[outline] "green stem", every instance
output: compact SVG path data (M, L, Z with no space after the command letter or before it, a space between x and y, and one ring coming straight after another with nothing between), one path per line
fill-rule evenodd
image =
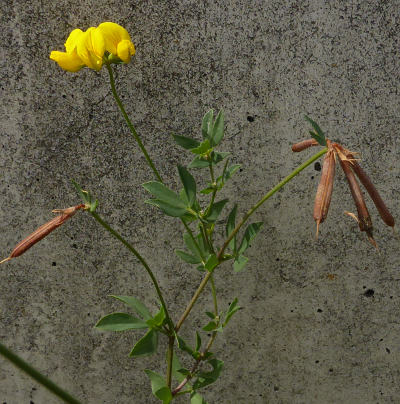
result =
M200 257L204 264L205 263L205 259L196 239L195 238L192 231L187 223L182 219L181 220L187 232L191 238L200 256Z
M214 312L215 316L218 316L218 305L216 291L215 285L214 278L215 277L211 276L210 281L211 288L213 300L214 306Z
M65 402L71 404L81 404L81 402L76 399L45 376L3 345L0 343L0 354L2 355L11 362L17 367L24 372L34 379L34 380L42 385Z
M169 340L167 354L167 369L166 382L168 387L171 388L172 380L172 367L173 361L174 347L175 337L174 335L169 337Z
M119 108L131 132L139 146L147 161L147 162L153 171L158 180L162 183L162 179L159 173L150 157L147 152L141 140L127 114L124 107L122 102L118 95L116 90L114 77L111 65L109 63L105 63L107 69L109 74L110 81L112 93Z
M327 152L327 147L323 149L297 168L274 187L253 206L244 216L226 240L218 253L217 257L220 263L223 261L223 257L225 250L230 242L240 229L255 211L268 199L283 187L283 186L316 160ZM195 292L192 298L181 317L178 321L175 327L176 332L180 329L183 323L189 314L209 280L212 276L212 272L208 272L202 280L198 288Z
M97 221L99 223L110 233L129 249L137 258L143 266L147 272L151 279L156 290L158 296L160 300L161 304L164 309L167 321L171 330L168 331L172 332L174 328L173 323L167 309L167 307L162 294L161 290L155 277L149 266L145 260L133 246L129 243L117 232L107 223L95 212L90 212L89 212Z

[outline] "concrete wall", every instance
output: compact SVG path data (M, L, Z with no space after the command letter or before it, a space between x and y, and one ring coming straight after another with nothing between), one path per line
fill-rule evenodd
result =
M47 57L52 49L60 49L72 28L86 28L107 20L122 24L131 34L138 51L130 65L118 67L117 84L128 111L150 153L170 187L177 187L176 163L186 163L191 159L173 144L171 132L200 137L200 118L210 107L224 109L227 123L224 150L231 151L244 170L227 185L226 196L240 199L241 213L312 153L291 154L291 144L307 137L309 127L302 115L311 115L331 138L361 153L363 167L368 171L395 216L399 218L399 2L395 1L274 1L270 0L158 1L1 0L1 47L0 250L5 258L17 242L51 217L50 209L67 207L80 202L69 180L75 179L100 199L99 212L145 255L158 277L175 320L179 316L202 276L179 261L172 250L181 246L181 224L142 203L148 196L140 184L153 178L113 102L105 69L98 74L86 69L74 75L63 71ZM355 222L342 213L355 210L342 172L338 172L329 218L321 226L319 241L314 241L313 201L320 173L311 166L258 211L254 219L266 222L249 255L248 270L235 275L227 264L215 274L222 309L238 295L242 309L213 347L226 368L221 380L205 392L208 403L251 403L400 403L399 240L381 221L369 200L379 254L367 241ZM21 257L0 267L0 340L88 404L154 403L144 368L163 371L165 341L158 356L134 360L126 356L140 333L109 334L92 328L101 315L124 308L106 295L122 294L138 296L154 309L157 301L148 278L138 262L86 214L80 214ZM0 402L9 404L58 403L54 397L0 357ZM190 327L200 328L206 321L204 311L212 306L207 292L181 331L191 339Z

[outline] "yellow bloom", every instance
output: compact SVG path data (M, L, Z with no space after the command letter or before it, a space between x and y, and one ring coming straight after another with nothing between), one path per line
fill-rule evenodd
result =
M115 23L109 22L105 22L100 24L97 28L101 33L104 39L105 45L105 49L111 54L118 57L121 60L126 63L129 63L130 59L135 53L135 49L134 45L131 41L129 34L126 29L119 25Z
M101 69L103 62L103 57L105 50L104 41L103 37L97 28L90 27L80 38L77 44L77 53L79 57L84 63L88 67L97 71Z
M135 54L135 48L126 29L119 25L111 22L106 22L99 25L97 28L91 27L84 32L79 29L72 31L65 44L66 52L52 51L50 58L58 63L61 68L71 72L75 72L86 66L97 71L100 70L105 60L104 58L106 51L109 55L106 62L111 63L129 62L131 57Z
M71 33L65 43L66 52L54 51L51 52L50 59L56 61L62 69L72 72L76 72L80 70L85 64L77 54L77 43L84 33L79 29L74 29Z

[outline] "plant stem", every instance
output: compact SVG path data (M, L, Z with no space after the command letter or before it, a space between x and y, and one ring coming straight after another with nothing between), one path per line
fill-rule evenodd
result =
M174 328L173 323L167 309L167 307L162 294L161 290L155 277L149 266L145 260L133 246L129 243L116 231L107 223L95 212L90 212L89 212L97 221L99 223L110 233L127 247L137 258L146 270L151 279L156 290L158 296L160 300L161 304L164 309L167 321L169 325L169 331L172 332Z
M170 336L169 335L169 340L167 354L167 369L166 382L168 387L171 388L172 378L172 366L173 360L174 348L175 336L174 335Z
M110 81L112 93L121 112L131 132L139 146L145 157L149 165L153 171L155 175L160 182L163 182L161 176L147 152L141 140L127 114L124 107L122 102L118 95L116 90L114 77L111 65L109 63L105 63L107 69L109 74Z
M20 369L46 388L55 395L62 399L65 402L71 404L81 404L81 402L76 399L45 376L3 345L0 343L0 354L2 355Z
M288 182L303 170L328 151L326 147L298 167L274 187L253 206L244 216L229 236L219 251L217 257L220 263L223 261L223 257L225 250L230 242L240 229L255 211L268 199L283 187ZM178 321L175 327L176 332L180 329L183 323L189 314L204 288L212 276L212 272L208 272L202 280L198 288L195 292L192 298L181 317Z

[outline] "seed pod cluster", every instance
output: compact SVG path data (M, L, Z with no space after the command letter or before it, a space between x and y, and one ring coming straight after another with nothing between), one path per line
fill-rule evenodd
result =
M41 240L58 227L60 226L71 217L79 210L85 208L84 204L79 205L64 209L59 209L53 210L53 213L61 213L55 217L51 220L38 228L31 234L20 242L13 250L10 255L10 256L0 262L0 264L21 255L35 244Z
M319 226L327 217L333 189L333 183L335 172L335 162L337 157L345 174L357 211L357 217L354 213L344 212L352 217L358 222L360 230L365 231L370 242L377 248L375 240L373 238L373 230L372 221L366 205L364 197L356 177L356 175L369 194L375 205L384 223L390 227L394 227L395 221L377 190L368 176L360 166L355 158L355 155L338 143L333 143L326 139L328 150L324 158L322 172L316 195L314 207L314 219L317 224L317 236L318 234ZM293 152L298 152L319 144L313 139L307 139L292 146Z

